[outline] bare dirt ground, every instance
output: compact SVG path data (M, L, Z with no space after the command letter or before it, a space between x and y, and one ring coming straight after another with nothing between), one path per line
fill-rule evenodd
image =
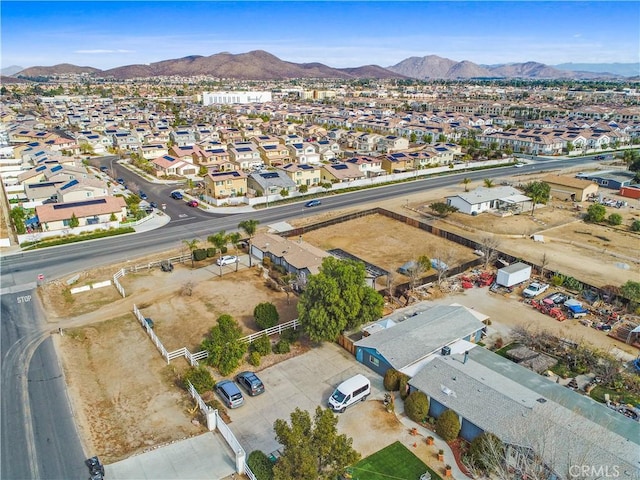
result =
M251 313L258 302L269 301L277 305L282 322L295 318L296 298L269 289L256 268L227 273L220 279L218 269L203 264L192 270L191 264L177 265L173 273L164 273L157 269L123 277L121 281L129 296L122 299L113 286L71 296L64 281L49 282L43 289L42 298L52 326L65 328L66 334L56 338L77 419L88 451L100 452L106 462L112 462L154 446L201 432L203 427L190 423L197 415L189 398L175 383L180 373L187 368L187 362L179 358L168 367L131 312L134 304L154 320L156 332L169 350L184 347L196 352L203 337L221 314L228 313L239 321L247 333L256 330ZM445 221L435 220L442 228L472 236L499 235L504 249L536 263L545 252L551 261L547 267L595 284L621 284L628 279L638 280L638 264L625 257L640 258L638 236L605 227L586 225L579 221L574 210L553 205L536 211L535 221L527 215L502 218L486 215L475 217L455 215ZM465 248L379 215L375 215L305 234L305 240L322 248L339 248L390 271L422 254L434 258L433 252L443 247L456 252L456 263L473 258L473 253ZM509 298L489 294L486 289L474 289L444 298L439 301L463 303L491 316L493 338L507 338L511 327L521 325L545 328L565 337L584 340L605 349L617 348L633 355L633 349L575 321L558 322L519 302L517 297ZM364 207L380 206L426 220L425 205L464 190L461 185ZM110 279L123 264L81 273L76 286ZM271 355L263 359L260 369L309 349L303 344L285 356ZM295 227L356 210L349 210L291 221ZM390 425L379 419L383 439L402 425ZM628 225L640 210L629 208L620 212ZM182 296L179 291L187 281L194 285L192 296ZM545 239L544 245L522 237L541 232ZM516 183L535 179L520 173L507 179ZM359 445L354 437L354 445L366 456L374 446ZM133 262L143 264L152 259L144 258ZM620 268L617 263L627 264L629 269Z

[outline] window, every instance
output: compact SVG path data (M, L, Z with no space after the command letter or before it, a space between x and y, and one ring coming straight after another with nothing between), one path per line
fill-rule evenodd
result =
M379 366L379 359L373 356L374 355L369 355L369 362L374 365L377 366Z

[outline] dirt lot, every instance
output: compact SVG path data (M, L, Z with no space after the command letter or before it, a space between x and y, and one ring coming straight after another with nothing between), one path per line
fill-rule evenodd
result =
M177 265L173 273L162 273L159 269L124 277L121 281L128 294L123 300L112 286L71 296L63 282L51 282L45 287L42 297L52 326L66 328L66 335L56 338L79 425L88 451L98 452L106 462L112 462L156 445L200 432L203 428L190 422L195 416L190 399L174 385L177 374L188 366L181 358L168 367L131 313L134 304L155 321L156 332L169 350L185 346L193 352L220 314L229 313L240 322L247 333L256 330L251 314L256 303L270 301L276 303L282 322L295 318L295 296L287 303L286 294L270 290L256 268L230 272L220 279L217 269L201 265L194 269L189 265ZM535 221L528 215L500 218L489 215L474 217L454 215L445 221L435 220L443 228L479 238L489 233L499 235L503 249L535 262L546 253L550 260L548 267L595 284L620 284L629 279L638 280L640 270L637 262L629 259L640 259L638 236L604 227L586 225L578 221L575 211L555 205L536 210ZM382 216L372 215L343 224L305 234L304 240L323 248L339 248L389 271L420 255L435 257L434 252L444 249L456 252L456 263L474 258L470 250ZM566 337L583 339L604 349L618 348L632 354L628 347L574 321L560 323L535 311L517 300L499 297L497 302L482 288L441 300L466 303L491 316L494 336L507 337L510 326L523 324L548 328ZM462 185L443 190L389 201L379 206L398 210L424 220L425 205L462 190ZM115 266L81 273L78 286L108 279L122 266ZM303 346L286 356L267 356L260 368L301 352L309 346ZM186 282L194 282L193 296L183 296L179 292ZM621 212L627 225L639 211L630 208ZM544 235L544 245L525 238L535 232ZM318 220L310 217L291 223L297 225ZM367 447L356 445L364 454ZM389 432L398 428L387 424ZM399 275L398 282L407 281Z

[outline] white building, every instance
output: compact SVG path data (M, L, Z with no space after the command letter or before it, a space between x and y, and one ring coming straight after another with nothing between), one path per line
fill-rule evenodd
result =
M250 91L246 92L234 91L228 91L224 92L203 92L202 97L204 107L215 104L234 104L257 103L264 103L273 101L271 92L263 91Z

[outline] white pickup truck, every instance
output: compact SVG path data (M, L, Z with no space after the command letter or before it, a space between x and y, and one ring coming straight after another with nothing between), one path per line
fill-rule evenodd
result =
M546 291L549 287L549 285L544 283L532 282L524 291L523 289L522 295L526 298L533 298L541 294Z

